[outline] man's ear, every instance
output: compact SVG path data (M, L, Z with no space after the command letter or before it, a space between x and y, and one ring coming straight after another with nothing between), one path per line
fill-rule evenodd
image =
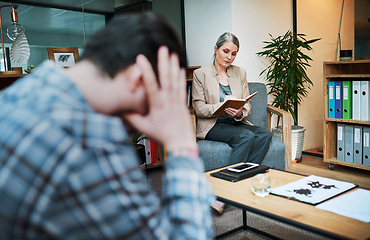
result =
M136 64L132 64L131 66L124 71L123 70L124 78L125 76L127 86L130 92L134 92L142 83L142 73L140 69Z

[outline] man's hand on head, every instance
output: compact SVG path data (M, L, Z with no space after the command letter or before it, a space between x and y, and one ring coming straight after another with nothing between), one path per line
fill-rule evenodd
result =
M129 123L139 131L156 140L164 144L169 152L181 148L196 148L197 146L190 116L186 103L186 75L184 69L180 69L178 56L174 54L169 54L167 47L161 47L158 52L158 66L159 84L150 63L145 56L139 55L135 61L142 73L143 82L147 96L148 104L148 113L144 115L136 113L127 114L123 116Z

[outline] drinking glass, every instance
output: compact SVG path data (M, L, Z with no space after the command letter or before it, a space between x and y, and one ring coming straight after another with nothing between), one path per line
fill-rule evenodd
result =
M253 177L251 186L252 192L256 195L260 197L264 197L268 195L271 191L271 181L270 177L266 174L257 174L257 175Z

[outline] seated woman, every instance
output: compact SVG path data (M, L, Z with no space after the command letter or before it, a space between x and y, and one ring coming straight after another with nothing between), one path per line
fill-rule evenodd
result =
M261 163L265 156L268 150L272 135L268 129L254 125L246 120L251 111L251 106L249 102L239 109L228 108L224 109L228 116L222 117L213 116L212 114L223 102L229 98L245 98L250 95L246 76L246 72L243 68L233 65L231 65L235 59L239 50L239 40L234 34L226 32L219 37L214 48L214 60L212 64L194 71L192 87L192 105L195 111L197 118L197 138L202 139L225 142L233 149L230 158L230 163L247 162ZM223 204L216 206L222 213L223 209Z

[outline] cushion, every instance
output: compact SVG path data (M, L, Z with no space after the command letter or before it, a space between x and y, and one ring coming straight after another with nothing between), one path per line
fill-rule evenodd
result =
M232 164L238 163L240 161L233 162L229 161L229 157L233 149L227 144L222 142L206 140L197 140L200 156L203 159L205 167L205 171L209 171ZM269 149L264 159L261 164L263 164L275 169L284 170L285 168L285 147L283 142L273 136L269 148Z

